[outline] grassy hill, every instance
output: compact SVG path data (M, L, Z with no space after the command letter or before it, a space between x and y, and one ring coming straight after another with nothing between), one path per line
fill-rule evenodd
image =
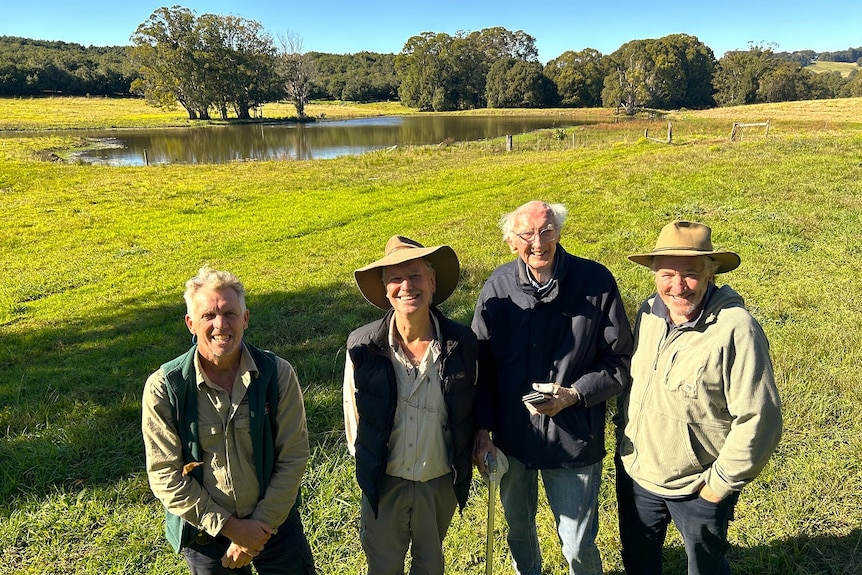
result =
M653 288L649 273L625 256L651 247L661 226L673 218L690 218L712 225L716 245L742 254L742 267L719 278L739 291L768 334L785 411L786 429L778 451L760 477L743 492L730 533L735 574L858 574L862 541L862 384L859 327L862 323L862 98L729 108L617 123L604 109L592 112L608 121L560 134L554 131L517 136L513 153L501 141L397 150L321 161L251 162L210 166L104 167L40 160L79 144L61 130L0 139L0 377L0 574L180 574L188 571L162 539L162 510L147 488L139 428L141 389L148 374L189 347L182 297L182 284L204 263L234 271L245 281L251 317L247 339L292 361L304 387L313 454L305 479L303 516L321 575L357 574L364 564L358 537L359 493L344 443L340 391L345 339L350 330L378 316L353 285L352 271L380 256L385 241L395 233L453 246L463 263L461 283L443 311L468 324L481 284L495 267L511 258L495 225L501 214L534 197L567 204L570 215L561 241L568 251L603 262L615 274L630 315ZM3 128L182 124L182 114L154 112L132 100L4 100ZM477 478L464 517L456 517L445 544L449 574L484 573L486 490ZM621 574L612 470L608 457L601 497L600 547L607 572ZM565 574L549 510L542 505L539 528L548 574ZM494 573L511 574L502 519L495 530ZM684 555L675 532L669 541L668 572L681 572ZM771 129L747 128L737 142L728 141L732 123L768 121ZM673 124L672 146L642 136L662 134ZM378 112L357 106L351 114Z
M829 72L836 71L840 72L843 77L848 77L852 71L859 71L860 67L855 63L818 61L809 65L808 68L815 72Z

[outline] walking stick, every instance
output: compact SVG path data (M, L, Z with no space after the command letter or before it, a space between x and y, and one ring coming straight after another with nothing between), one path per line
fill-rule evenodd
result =
M486 455L485 462L487 468L488 478L488 501L487 522L486 545L486 575L492 575L493 565L493 543L494 531L495 497L496 485L498 480L497 473L497 462L493 454L489 451Z

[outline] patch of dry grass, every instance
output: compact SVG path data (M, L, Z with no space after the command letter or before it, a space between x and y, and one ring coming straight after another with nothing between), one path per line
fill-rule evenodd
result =
M45 97L41 98L2 98L3 114L0 118L0 131L15 131L102 128L165 127L188 126L202 123L190 121L185 110L179 106L172 110L165 110L149 105L141 98L71 97ZM416 111L402 106L399 102L364 103L314 101L306 106L306 115L314 118L341 119L385 115L408 114ZM294 104L282 101L265 104L262 108L263 120L283 120L297 118ZM232 113L228 119L236 119ZM217 118L211 121L218 124Z
M679 118L726 119L732 122L757 122L769 120L802 123L822 122L835 123L862 123L862 97L836 99L789 102L715 108L707 110L693 111L676 111L671 114L671 118Z
M188 116L181 108L171 111L166 111L147 105L143 99L132 98L80 97L47 97L43 98L2 98L3 114L0 118L0 130L48 130L78 128L120 128L150 126L180 126L189 125Z
M848 62L833 62L819 61L812 63L808 66L806 68L817 73L838 71L843 77L847 77L854 71L860 70L860 67L856 63Z

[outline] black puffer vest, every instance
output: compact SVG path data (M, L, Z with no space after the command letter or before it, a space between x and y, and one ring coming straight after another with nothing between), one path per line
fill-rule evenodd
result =
M391 308L382 319L366 325L352 332L348 338L347 347L353 365L357 407L359 418L356 442L356 471L358 484L369 501L376 516L378 511L380 482L385 474L389 441L393 425L397 401L397 388L395 372L388 350L388 332L393 312ZM461 509L466 505L470 485L472 469L471 454L474 425L473 405L476 392L477 366L477 339L470 329L444 317L436 307L432 307L431 312L440 324L442 350L440 372L448 420L445 430L450 436L453 451L450 462L454 475L453 487Z

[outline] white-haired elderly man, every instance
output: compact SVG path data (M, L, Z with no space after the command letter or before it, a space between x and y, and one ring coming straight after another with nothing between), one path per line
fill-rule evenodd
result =
M558 242L567 212L564 206L532 200L500 219L505 241L518 258L497 268L484 284L476 306L472 326L479 340L479 391L474 461L484 471L486 454L500 448L510 465L500 484L500 495L509 528L507 540L518 575L539 575L543 568L536 526L538 479L540 473L571 575L599 575L604 571L595 541L598 530L598 499L605 445L606 401L628 387L632 339L630 327L615 280L607 268L596 262L568 254ZM539 391L538 403L524 396Z
M710 227L697 222L673 221L662 228L653 252L631 255L629 259L653 270L656 292L644 302L637 313L631 387L620 399L615 421L617 432L617 497L623 561L628 575L662 575L662 548L670 520L682 534L690 575L729 575L727 530L741 489L755 478L767 462L779 442L782 426L780 400L775 384L767 339L760 325L745 308L742 297L727 285L715 286L716 274L732 271L742 263L738 253L713 249Z

